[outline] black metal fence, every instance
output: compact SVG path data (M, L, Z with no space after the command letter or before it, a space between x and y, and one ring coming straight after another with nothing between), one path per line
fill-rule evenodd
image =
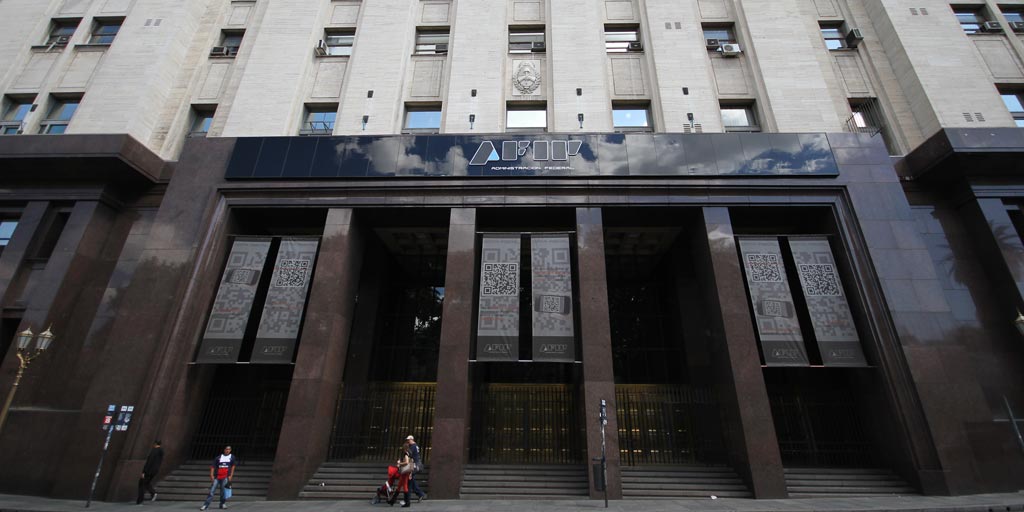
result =
M243 395L213 395L207 401L200 425L193 438L191 453L191 458L196 459L212 458L223 451L224 446L231 445L234 453L239 460L273 460L275 453L285 410L288 388L263 390L259 392Z
M846 394L834 394L827 397L806 396L799 394L774 394L769 397L783 464L789 466L804 466L875 467L878 461L873 455L872 445L860 416L856 401Z
M479 384L473 392L470 438L470 462L487 464L582 464L586 457L586 437L582 421L577 387L573 385L555 384L491 384Z
M711 389L679 385L637 384L616 386L616 409L618 425L618 438L621 464L629 466L667 464L719 464L727 461L720 410Z
M372 382L360 396L348 397L343 391L338 400L329 451L329 460L374 462L397 460L406 436L413 435L419 445L424 463L429 461L433 423L436 383L404 383Z

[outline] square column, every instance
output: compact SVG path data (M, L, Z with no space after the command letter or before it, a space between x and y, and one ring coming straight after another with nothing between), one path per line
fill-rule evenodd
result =
M342 382L362 264L364 243L352 210L339 208L328 211L303 327L268 493L268 499L294 499L325 459L329 446L335 408Z
M441 331L440 340L434 420L430 461L430 481L431 497L439 499L458 499L467 454L470 405L469 363L473 316L476 249L476 210L471 208L452 208L450 217Z
M586 427L588 476L590 480L590 496L595 499L603 498L605 493L595 490L593 474L588 465L601 457L601 426L599 420L599 406L602 399L607 403L608 424L605 428L605 438L607 465L607 495L609 499L622 499L618 442L614 376L611 343L607 280L602 213L601 208L576 208L579 278L581 339L583 370L583 393L584 419Z

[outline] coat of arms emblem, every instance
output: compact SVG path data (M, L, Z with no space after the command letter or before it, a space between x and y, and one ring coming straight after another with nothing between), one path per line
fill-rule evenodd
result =
M513 86L522 94L526 95L535 94L541 83L541 77L536 65L532 62L521 62L518 66L512 78Z

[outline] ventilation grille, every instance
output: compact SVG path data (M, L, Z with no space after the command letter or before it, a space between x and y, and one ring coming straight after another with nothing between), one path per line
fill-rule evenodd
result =
M702 124L698 123L691 124L684 125L683 132L686 133L702 133Z
M920 14L921 15L927 16L929 14L927 8L921 7L923 8L909 8L910 13L915 16Z
M983 114L979 112L973 114L969 112L965 112L961 114L966 122L987 122Z

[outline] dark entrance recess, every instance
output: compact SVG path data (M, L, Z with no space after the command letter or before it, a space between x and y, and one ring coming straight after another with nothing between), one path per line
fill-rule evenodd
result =
M605 244L616 395L620 460L626 466L669 464L721 464L727 462L722 420L712 381L711 359L708 349L707 331L695 269L684 232L681 228L687 218L686 210L653 209L609 210L605 219Z

